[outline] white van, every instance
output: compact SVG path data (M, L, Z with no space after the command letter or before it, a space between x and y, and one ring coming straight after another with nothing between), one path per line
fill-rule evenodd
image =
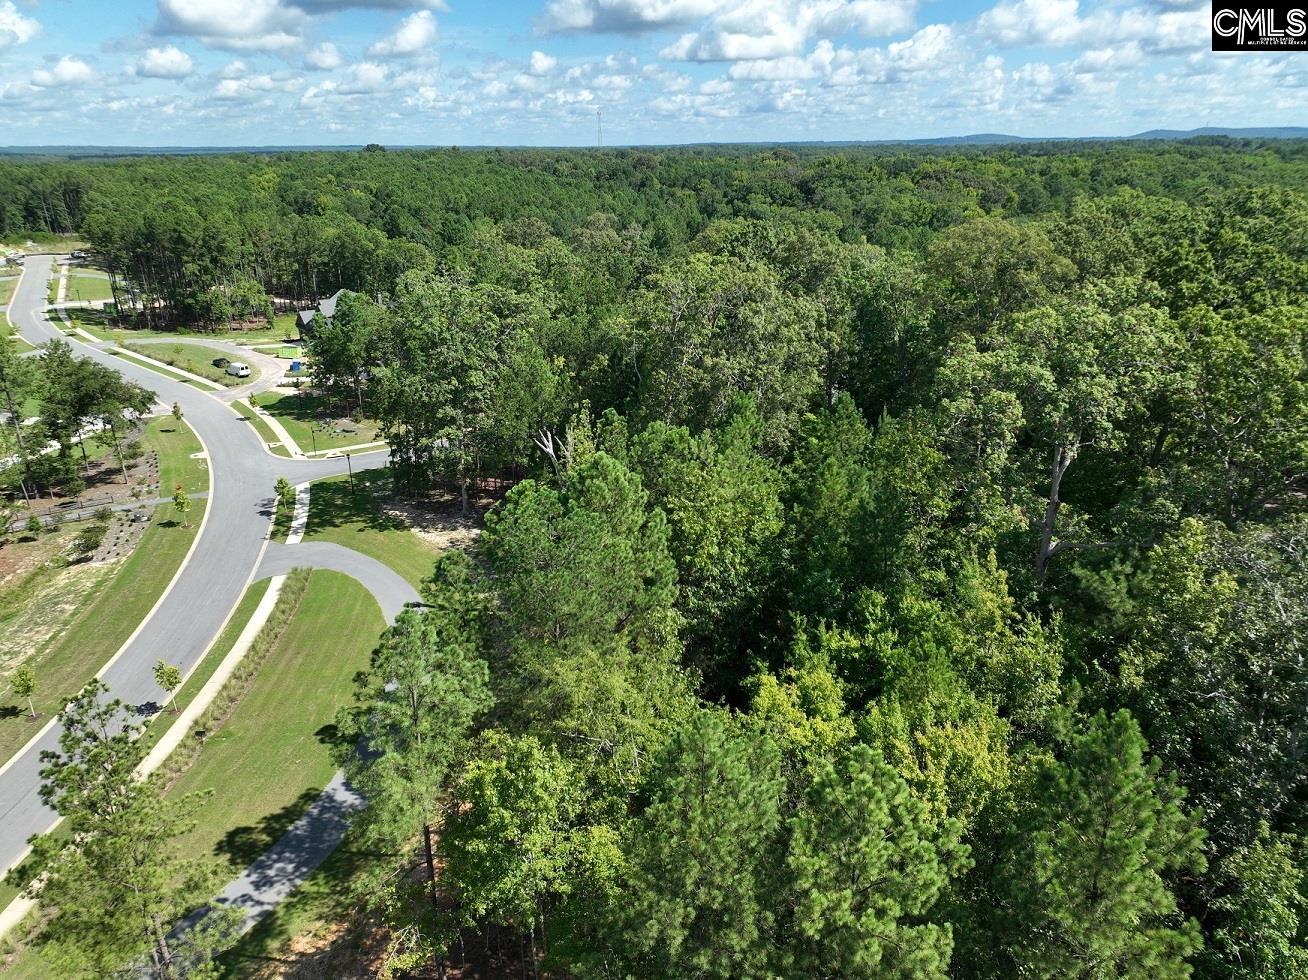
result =
M247 377L251 374L250 366L242 362L233 361L228 364L226 368L226 373L233 376L242 378Z

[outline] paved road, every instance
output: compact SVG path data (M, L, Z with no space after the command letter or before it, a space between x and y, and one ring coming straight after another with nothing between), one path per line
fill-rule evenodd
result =
M206 517L190 558L162 601L100 676L115 696L146 711L166 700L152 676L152 665L161 657L189 672L204 655L240 599L263 557L273 508L273 485L279 475L297 484L347 472L344 458L290 460L271 456L249 424L216 397L67 337L48 322L44 313L52 256L30 256L10 309L10 322L30 342L38 345L52 339L69 340L77 353L113 367L127 378L155 391L165 404L178 403L208 451L212 484ZM49 829L56 817L39 799L39 752L57 747L57 721L0 769L0 872L25 855L29 836ZM363 469L384 465L388 455L383 451L353 456L353 467Z

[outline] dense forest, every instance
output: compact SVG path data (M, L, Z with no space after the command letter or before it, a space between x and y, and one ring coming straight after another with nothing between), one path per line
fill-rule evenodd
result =
M426 611L405 613L382 639L341 726L340 759L368 801L351 834L382 857L361 892L391 938L386 969L436 971L474 942L514 943L538 974L587 977L1299 978L1308 975L1308 517L1308 143L1217 141L941 150L776 148L762 151L390 151L0 164L0 234L80 232L104 258L124 310L146 323L220 326L347 289L331 323L317 320L309 340L317 382L387 433L396 491L420 497L442 487L487 510L475 546L443 555L425 586Z

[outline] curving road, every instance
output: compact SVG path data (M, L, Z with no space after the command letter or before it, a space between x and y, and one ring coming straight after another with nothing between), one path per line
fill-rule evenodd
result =
M69 340L77 354L111 366L127 378L155 391L164 404L178 403L207 450L212 480L208 507L190 555L156 607L99 675L113 695L130 705L147 706L162 704L165 697L153 679L152 666L160 657L177 664L188 675L215 640L250 582L288 564L283 547L269 548L267 540L273 508L273 485L280 475L297 484L344 473L348 467L343 457L294 460L271 456L248 423L217 397L109 354L101 345L85 344L66 336L45 318L47 284L54 257L30 255L10 307L9 320L25 339L37 346L53 339ZM57 747L58 723L54 719L21 752L0 768L0 873L23 858L29 836L52 828L57 816L39 800L40 752ZM384 609L395 601L394 584L360 556L343 548L349 559L330 551L322 559L350 575L376 577ZM353 466L361 470L386 464L386 450L353 456ZM299 564L314 566L314 553L304 553Z

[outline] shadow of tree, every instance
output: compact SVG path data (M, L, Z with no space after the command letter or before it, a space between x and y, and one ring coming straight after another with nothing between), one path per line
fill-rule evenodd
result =
M396 519L384 516L376 502L376 496L388 491L389 474L382 469L357 472L354 477L355 486L352 490L348 481L334 481L314 484L310 501L310 527L339 527L359 524L364 528L379 531L404 529L404 524Z
M6 720L14 718L24 713L21 707L14 705L6 705L0 708L0 720Z
M228 831L215 847L216 854L230 859L235 865L246 866L269 850L272 845L282 838L289 829L318 797L322 790L321 786L306 789L287 805L263 817L257 824L237 827Z

